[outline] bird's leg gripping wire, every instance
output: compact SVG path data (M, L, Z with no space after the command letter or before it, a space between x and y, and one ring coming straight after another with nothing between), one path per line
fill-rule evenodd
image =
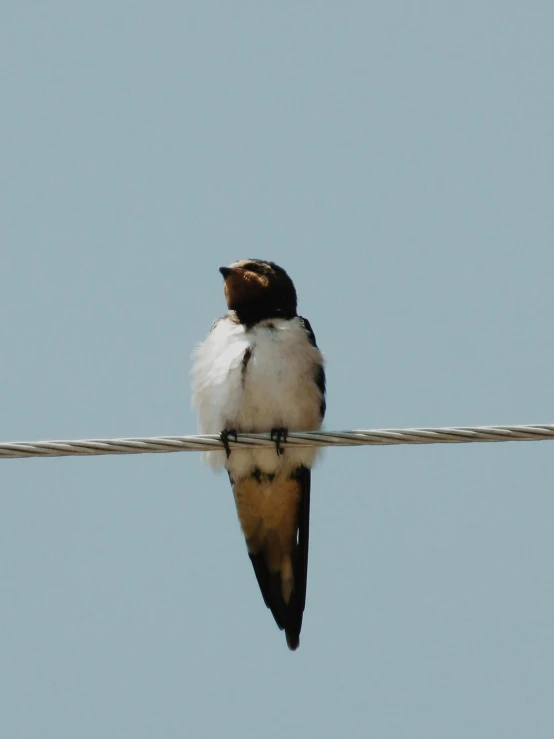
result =
M275 446L277 455L280 456L284 454L284 450L281 448L281 442L286 442L288 435L288 429L281 427L271 429L271 439L275 441Z
M231 450L229 444L229 437L234 437L234 441L237 442L237 434L236 430L232 429L225 429L220 432L220 439L224 446L227 458L230 458Z

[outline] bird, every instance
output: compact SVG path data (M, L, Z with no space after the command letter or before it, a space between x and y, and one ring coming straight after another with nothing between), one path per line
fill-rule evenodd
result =
M290 431L308 431L321 429L326 409L326 378L323 358L308 320L298 315L296 288L284 269L273 262L259 259L243 259L219 270L224 279L224 291L228 312L215 321L207 338L194 352L193 377L193 406L197 411L201 433L220 434L224 449L205 453L212 467L227 470L248 552L261 593L279 628L285 631L288 648L293 651L298 649L305 605L308 564L311 471L317 455L316 448L281 447ZM241 432L270 432L275 445L258 449L230 449L229 440Z

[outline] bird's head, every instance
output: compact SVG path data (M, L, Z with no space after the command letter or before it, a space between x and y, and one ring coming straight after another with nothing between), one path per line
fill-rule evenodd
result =
M245 259L234 263L227 267L221 267L220 271L224 278L224 290L228 308L235 312L242 323L251 324L266 318L291 318L296 316L297 299L294 284L284 269L272 262L255 259Z

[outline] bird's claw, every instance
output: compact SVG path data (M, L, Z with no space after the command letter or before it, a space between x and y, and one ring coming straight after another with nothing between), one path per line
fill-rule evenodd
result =
M271 430L271 439L275 441L276 454L281 457L284 453L284 451L281 447L281 442L286 442L288 434L288 429L282 427L278 427Z
M236 430L232 429L225 429L220 432L220 439L224 447L226 454L227 459L230 457L231 451L229 444L229 437L234 437L234 441L237 442L237 434Z

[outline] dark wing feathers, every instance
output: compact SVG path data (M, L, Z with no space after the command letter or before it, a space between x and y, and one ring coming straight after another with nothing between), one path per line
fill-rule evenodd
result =
M308 338L313 347L317 347L316 338L310 323L305 317L299 316L299 319L308 336Z
M322 421L326 411L326 402L325 398L326 390L326 380L325 371L323 365L318 365L316 369L314 380L321 394L320 413ZM315 335L308 319L299 316L299 319L303 327L312 346L317 347Z
M254 554L249 552L249 556L266 606L270 609L275 620L280 629L284 629L287 621L286 607L281 594L281 579L279 573L271 574L268 569L264 554L260 553Z

